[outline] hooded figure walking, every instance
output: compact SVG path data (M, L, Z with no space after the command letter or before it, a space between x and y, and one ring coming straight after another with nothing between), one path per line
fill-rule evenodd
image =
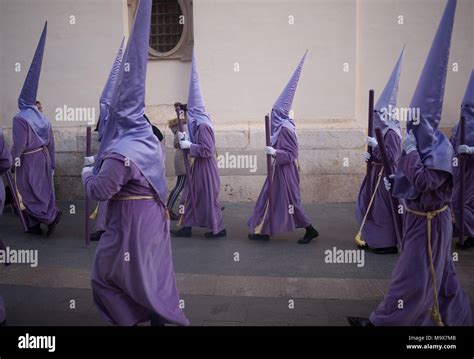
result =
M372 160L373 170L370 177L365 176L360 189L355 212L357 220L361 228L355 242L359 248L369 250L377 254L394 254L398 253L396 231L391 212L390 195L381 184L381 178L383 174L382 157L377 140L373 137L367 137L367 144L372 147L372 156L367 152L364 157L366 161ZM384 136L385 149L391 166L392 173L396 171L397 163L400 157L402 137L399 121L393 114L396 107L403 54L403 49L385 87L374 108L374 126L381 129ZM367 198L367 185L371 188L371 198Z
M123 58L109 110L110 114L105 122L99 152L93 168L85 167L82 174L85 191L90 198L100 201L108 201L106 229L98 245L93 265L91 281L94 301L102 317L110 323L123 326L131 326L151 320L151 325L163 325L170 322L179 325L189 324L179 305L179 298L172 261L168 212L166 208L166 185L163 149L144 116L145 104L145 87L152 0L139 0L134 23Z
M253 213L248 221L249 239L254 240L269 240L271 235L292 231L298 228L305 228L306 232L303 238L297 242L301 244L306 244L319 235L306 216L301 203L300 190L300 182L297 163L298 155L298 142L296 134L296 126L294 121L290 116L291 107L306 56L306 52L285 88L273 106L271 114L271 146L265 147L266 154L273 157L273 177L271 192L273 200L269 209L268 190L268 177L265 182L256 203Z
M408 123L408 134L403 146L403 153L394 179L384 178L386 189L392 191L393 195L406 200L406 212L401 255L393 271L389 289L384 299L369 318L348 317L349 323L354 326L456 326L471 325L472 317L468 299L458 280L451 254L452 232L450 204L453 186L453 148L446 136L438 129L441 117L450 46L456 6L456 0L449 0L446 7L409 108L420 110L420 118L412 118Z
M122 39L120 46L114 61L99 101L99 107L100 111L99 118L95 131L98 131L98 138L99 144L102 140L105 125L110 115L110 109L112 98L117 81L118 74L122 63L124 39ZM99 241L106 228L106 220L108 201L99 201L95 210L90 217L95 220L95 231L90 236L90 241ZM90 166L95 164L95 156L85 157L85 166Z
M460 127L458 123L454 128L452 132L451 142L458 155L463 154L465 163L464 172L465 179L464 186L464 226L467 236L461 248L468 249L474 246L474 69L471 74L470 78L461 107L461 114L465 119L466 133L465 144L459 144ZM453 210L456 219L459 219L460 188L460 166L454 166L454 173ZM459 226L456 223L456 226L459 230Z
M47 235L50 236L54 231L61 217L61 213L56 205L52 178L54 173L55 162L54 138L51 123L36 106L36 99L47 32L47 23L45 23L35 54L18 100L19 112L13 117L12 130L13 143L12 150L12 158L14 162L12 169L15 174L16 190L21 204L19 209L23 211L27 224L29 233L40 235L44 234L40 224L47 225Z
M189 150L189 154L194 159L187 188L185 189L184 202L184 210L180 222L181 228L177 230L172 230L171 235L178 237L192 237L192 227L206 228L211 231L205 233L205 237L212 238L226 237L226 232L221 206L219 201L220 179L216 156L216 151L214 130L209 116L206 112L204 100L201 90L195 55L193 52L191 76L188 98L186 117L188 133L179 133L179 142L181 150Z

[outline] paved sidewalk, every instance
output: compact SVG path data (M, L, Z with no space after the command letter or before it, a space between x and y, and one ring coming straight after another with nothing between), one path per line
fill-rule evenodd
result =
M299 245L295 242L303 235L304 230L277 236L269 242L248 241L245 223L252 209L251 204L227 204L224 212L228 238L210 240L203 237L204 230L196 230L191 238L172 238L174 263L180 295L184 301L185 311L192 325L346 325L345 316L350 315L367 316L384 296L397 255L382 256L366 253L363 267L352 264L331 264L325 262L325 251L335 249L354 249L353 239L357 229L353 213L353 204L328 204L304 205L307 212L321 236L310 245ZM70 203L61 203L64 217L53 238L40 238L22 233L17 219L7 212L0 220L0 236L8 246L17 249L39 249L39 265L36 269L23 265L0 266L0 294L4 297L7 307L7 325L104 325L93 305L90 287L90 270L95 250L95 242L88 248L84 246L82 203L73 203L76 207L76 214L69 214ZM459 252L458 275L474 304L474 252Z

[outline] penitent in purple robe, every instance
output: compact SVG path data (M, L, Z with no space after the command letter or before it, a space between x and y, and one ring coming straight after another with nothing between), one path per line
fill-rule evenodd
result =
M191 179L190 183L193 194L196 212L193 214L193 207L188 200L189 196L183 196L185 203L185 208L184 217L182 222L184 227L193 227L193 226L210 229L215 235L224 229L224 223L221 206L219 201L220 179L216 158L215 142L214 131L210 125L203 123L198 127L194 137L195 143L191 144L190 150L190 154L194 159L193 166L191 172Z
M108 201L106 229L98 245L91 279L94 301L104 319L111 323L123 326L130 326L150 320L150 315L157 314L167 322L182 325L189 324L179 306L179 298L172 261L171 246L169 232L169 221L166 217L165 207L152 187L132 161L128 167L125 163L125 156L112 154L105 158L97 175L90 172L84 174L83 181L87 195L94 200ZM125 200L117 200L116 198L131 196L152 196L157 199Z
M3 134L0 128L0 216L2 216L5 198L4 184L1 176L11 168L12 164L11 156L9 151L4 140ZM4 322L6 317L5 305L2 297L0 297L0 323ZM0 249L4 249L4 245L2 240L0 238Z
M13 120L13 139L12 158L16 161L19 157L20 161L20 166L15 167L17 187L23 203L26 208L24 212L28 227L41 223L48 225L54 221L59 211L56 205L52 177L55 166L54 145L54 139L51 127L49 124L49 136L45 145L36 134L27 121L17 115ZM28 152L39 150L33 153L28 154Z
M474 155L463 154L464 158L465 168L464 203L464 222L465 234L469 237L474 237ZM459 206L460 184L460 166L454 166L454 187L452 200L453 204L452 208L455 215L455 221L457 222L459 218ZM454 136L450 138L456 153L459 145L458 137ZM472 142L467 144L472 145Z
M403 250L393 271L389 289L383 301L371 315L370 320L375 326L431 326L436 325L431 316L434 301L434 297L428 252L427 233L427 218L407 212L405 217L403 241ZM445 326L466 326L471 325L472 317L468 299L458 280L451 254L452 233L451 212L449 208L432 218L431 240L441 318ZM397 170L402 172L420 194L418 198L406 201L407 207L413 210L424 212L440 209L451 202L452 186L451 175L446 172L425 168L417 151L413 151L401 159Z
M371 209L368 214L362 232L362 239L372 248L383 248L392 247L397 245L397 240L395 228L392 218L390 199L390 193L386 191L382 180L381 180ZM371 197L375 189L379 174L382 167L382 159L379 149L379 145L373 149L372 158L374 165L368 182L366 176L362 183L359 193L355 212L358 223L361 224L366 212L367 206L370 200L367 196L366 186L369 185L371 189ZM396 166L401 154L401 137L393 130L388 130L384 137L386 150L388 158L391 164L392 173L396 171Z
M266 179L254 209L253 213L248 222L248 228L250 233L257 233L271 235L278 233L293 231L294 229L308 227L311 223L305 214L301 203L299 183L300 183L297 164L298 154L298 142L295 132L285 126L282 125L273 147L276 149L276 156L274 162L274 171L272 187L272 208L270 208L270 213L267 213L268 193L268 183ZM269 228L268 216L271 216L271 224L272 228ZM263 219L263 227L261 224Z

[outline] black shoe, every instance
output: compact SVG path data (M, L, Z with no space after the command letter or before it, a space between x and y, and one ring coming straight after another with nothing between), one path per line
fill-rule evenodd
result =
M42 235L43 233L43 231L40 224L37 224L33 226L28 228L27 233L33 234L36 235Z
M362 245L357 244L357 248L360 249L369 251L370 250L372 249L367 245L369 244L365 243Z
M300 244L307 244L313 239L318 237L319 235L318 231L311 225L307 227L306 228L306 232L304 237L297 242Z
M226 234L226 229L224 229L215 235L212 231L210 232L205 233L204 236L208 238L214 238L225 237L227 233Z
M99 241L101 237L105 232L104 230L100 230L95 232L90 235L90 241Z
M472 247L474 247L474 237L469 237L464 241L463 245L460 245L458 241L457 246L459 249L466 250Z
M170 218L171 221L175 221L180 219L180 216L174 213L173 211L169 210L169 214Z
M150 318L150 326L165 326L166 322L166 320L157 314L152 314Z
M372 327L374 326L370 321L368 318L358 317L347 317L348 323L349 321L350 326L355 327Z
M397 254L398 252L398 248L395 246L391 247L379 248L373 248L372 251L373 253L378 254Z
M269 235L261 234L249 234L248 237L249 239L254 240L268 241L270 240L270 236Z
M62 212L60 211L59 211L55 219L52 223L48 225L47 235L48 237L52 235L54 232L57 225L60 221L62 216Z
M170 232L173 237L191 237L192 233L192 228L190 227L182 227L181 229L177 230L171 230Z

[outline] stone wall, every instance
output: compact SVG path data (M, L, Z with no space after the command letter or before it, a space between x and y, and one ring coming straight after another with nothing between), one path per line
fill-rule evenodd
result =
M298 138L300 146L299 161L302 196L303 202L349 202L354 200L366 166L361 159L364 148L364 129L348 129L346 121L345 126L332 124L330 129L327 123L312 127L303 125L298 130ZM265 136L263 122L259 125L252 123L235 124L234 128L227 128L216 125L217 156L223 156L219 159L221 179L221 201L226 202L254 202L257 198L266 176ZM54 127L56 153L55 187L58 199L63 200L82 199L83 195L80 177L85 149L85 127ZM164 123L156 123L165 135L164 145L166 149L166 168L169 191L173 186L175 181L173 159L174 155L173 135ZM93 133L93 152L96 153L98 148L97 135ZM11 129L5 129L5 135L8 141L11 137ZM239 161L243 168L235 168ZM237 163L231 160L237 158Z
M352 202L356 199L360 184L366 169L366 165L362 158L366 148L365 142L366 130L358 125L362 121L348 120L297 120L297 133L299 144L299 161L302 202L309 203ZM220 124L214 120L219 170L221 177L221 201L226 202L256 202L266 176L266 167L264 122L262 117L261 121L236 122L232 124ZM58 200L74 200L83 198L83 191L80 177L85 149L86 127L82 126L54 127L56 155L55 187ZM175 184L173 136L166 124L169 119L175 117L174 109L172 105L147 106L147 114L153 123L160 128L165 137L163 144L166 149L166 168L168 192ZM93 153L97 152L99 146L97 134L93 131L92 144ZM6 128L4 133L8 143L11 143L11 129ZM451 132L450 128L445 127L441 129L448 137ZM243 165L239 168L235 163Z

